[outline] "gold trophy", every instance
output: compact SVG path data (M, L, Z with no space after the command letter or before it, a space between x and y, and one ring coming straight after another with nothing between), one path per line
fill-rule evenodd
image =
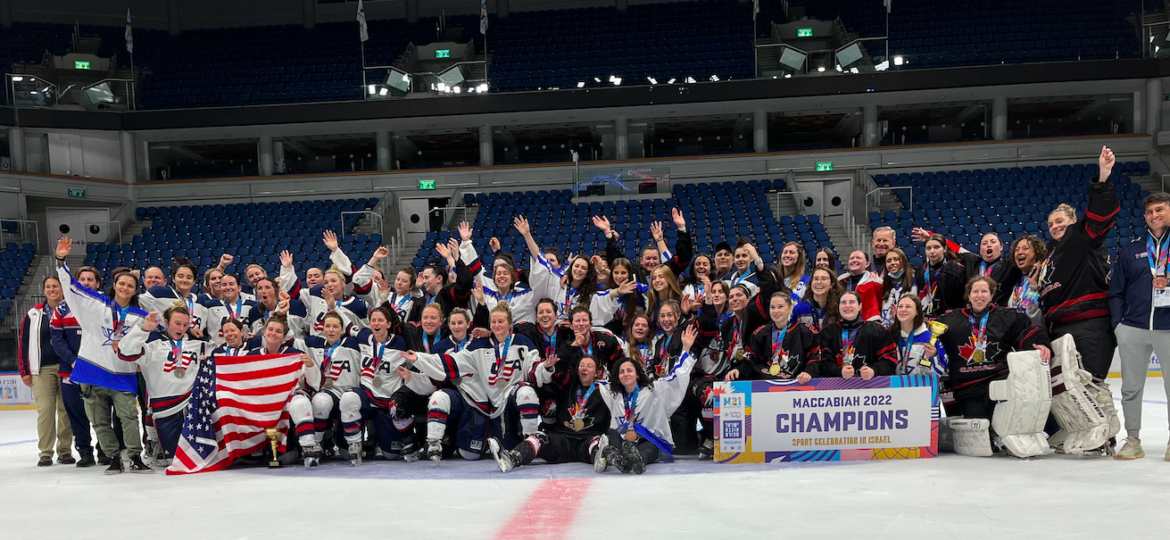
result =
M938 321L929 321L927 325L932 337L928 343L933 346L937 344L938 338L948 330L948 326Z
M278 443L277 441L279 432L275 429L267 429L266 432L270 442L273 456L272 461L269 462L268 466L270 469L275 468L280 468L281 464L278 459Z

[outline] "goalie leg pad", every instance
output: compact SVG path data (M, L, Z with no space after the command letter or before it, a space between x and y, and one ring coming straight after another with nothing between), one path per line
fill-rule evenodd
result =
M1043 432L1051 405L1051 392L1048 363L1042 359L1037 351L1011 352L1007 357L1009 372L1007 379L990 382L989 398L999 402L995 407L992 417L992 428L1008 451L1016 457L1034 457L1049 453L1049 445Z
M947 419L947 424L952 434L955 452L961 455L977 457L988 457L993 455L989 431L992 422L985 419L968 419L961 417L951 417Z
M1120 426L1109 390L1102 384L1094 383L1091 375L1083 367L1071 336L1065 335L1053 342L1053 358L1051 370L1052 412L1062 429L1049 443L1060 452L1077 455L1100 448L1119 431Z

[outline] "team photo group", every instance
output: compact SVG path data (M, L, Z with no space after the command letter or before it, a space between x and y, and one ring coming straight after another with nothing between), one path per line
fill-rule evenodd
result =
M1112 262L1105 244L1121 208L1111 177L1116 157L1103 147L1082 214L1062 203L1047 215L1048 238L1018 236L1008 244L990 231L970 250L926 229L914 229L912 240L924 246L925 264L914 267L888 226L873 231L871 250L838 254L827 247L808 253L801 242L787 242L767 265L752 238L727 238L710 253L696 253L685 215L674 208L671 224L653 223L652 241L630 259L618 249L625 234L601 214L591 220L608 241L603 254L566 254L538 245L526 216L508 216L531 255L526 262L503 252L497 238L478 246L467 222L424 268L387 268L385 246L366 261L351 261L334 232L323 233L331 267L303 268L286 250L277 276L256 265L237 269L229 252L216 268L199 268L180 255L169 268L119 268L104 276L93 267L68 268L73 242L63 236L56 245L57 274L41 283L45 300L25 314L19 338L19 372L38 404L39 465L104 466L106 474L154 472L159 467L191 468L190 448L232 435L221 423L265 409L281 418L277 428L235 463L318 466L321 462L494 460L503 473L535 462L591 464L597 472L643 473L648 465L690 455L709 461L717 455L714 402L719 382L848 378L935 375L944 418L939 424L939 448L965 455L1029 458L1054 452L1083 457L1141 458L1141 398L1151 354L1170 358L1170 193L1153 193L1142 201L1147 230L1141 238L1124 239ZM229 401L221 391L237 377L235 357L273 359L253 373L289 382L277 403L264 402L263 386L242 386ZM1124 435L1106 379L1119 347ZM677 229L675 245L667 245L665 227Z

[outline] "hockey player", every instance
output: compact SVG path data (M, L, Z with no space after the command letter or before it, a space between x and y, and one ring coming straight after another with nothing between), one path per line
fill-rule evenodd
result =
M664 377L651 381L638 363L631 359L622 359L611 372L608 382L599 389L612 415L609 432L599 439L599 447L607 463L603 465L595 464L595 470L604 470L604 465L613 464L623 473L643 474L646 466L662 459L673 460L673 442L670 429L670 417L686 395L689 384L689 375L697 359L691 352L699 333L697 326L691 325L679 335L679 346L682 351Z
M907 295L898 301L895 314L895 322L890 328L890 332L897 346L897 362L896 375L935 375L944 379L940 384L940 395L948 396L947 363L944 351L931 344L932 335L926 324L920 303L916 296ZM887 257L887 263L893 260ZM951 400L943 399L944 403Z
M734 254L734 271L721 279L728 283L731 288L742 283L747 287L751 297L756 295L758 286L758 279L754 263L758 254L754 244L746 238L741 238L738 242Z
M837 276L838 267L836 254L833 250L827 247L822 247L817 250L814 259L814 268L824 268L829 270L833 276Z
M354 292L370 306L380 306L387 302L397 314L400 321L406 321L409 317L415 302L423 298L413 290L417 280L414 268L410 266L404 267L395 274L394 283L391 288L386 282L379 267L382 261L389 255L389 250L385 246L381 246L372 255L369 261L355 272L353 278Z
M996 297L1005 300L994 302L998 305L1003 305L1025 314L1040 330L1045 330L1044 317L1039 295L1039 278L1043 261L1047 256L1047 250L1040 238L1030 235L1015 239L1010 248L1013 259L1010 263L1014 268L1004 274L1004 282L997 281L997 286L1006 286L1008 294L1003 294L1003 291L997 292Z
M648 316L644 313L639 313L634 316L633 322L629 326L624 337L625 355L640 362L647 373L653 369L654 355L652 340L651 323Z
M235 319L240 321L249 319L252 310L256 305L256 300L246 300L240 293L238 277L233 274L223 274L220 279L220 298L216 299L206 295L201 297L200 304L207 310L208 318L206 326L208 339L214 346L223 345L222 324L228 320Z
M1049 447L1042 433L1051 399L1048 388L1048 363L1051 357L1048 339L1022 313L996 306L991 302L997 285L989 276L977 276L968 283L967 294L970 304L968 308L953 310L937 320L948 326L938 342L947 360L947 374L954 392L955 405L947 416L962 418L948 420L948 425L955 434L956 452L966 455L989 456L993 453L992 441L999 439L1013 456L1026 457L1046 453ZM1031 388L1038 394L1009 396L1004 387ZM1001 383L1009 377L1027 378L1028 384ZM1009 356L1009 351L1038 351L1038 355ZM995 402L1005 400L1013 405L1002 412ZM989 428L997 433L994 439L989 433Z
M941 235L934 234L925 241L926 260L921 273L915 276L915 284L927 318L938 318L949 310L960 308L963 304L964 277L965 271L954 259L954 255Z
M618 359L624 355L620 339L607 330L594 328L589 310L582 305L572 310L569 320L572 333L571 341L565 341L569 346L562 349L558 352L559 359L566 363L568 371L572 372L580 358L587 357L593 357L597 363L596 370L602 377Z
M221 331L223 338L223 342L211 353L216 356L245 356L248 349L246 330L247 326L242 322L236 319L228 319L221 324Z
M249 312L249 317L243 321L251 333L258 335L264 332L269 317L278 312L283 313L284 321L290 332L290 337L303 339L309 335L311 326L308 319L307 307L299 300L291 298L287 292L281 290L273 278L263 277L256 283L256 303Z
M580 256L573 257L565 264L555 269L547 260L533 237L529 223L524 216L519 216L514 219L514 227L524 239L531 255L530 260L529 284L537 298L550 298L558 304L558 320L568 320L570 311L579 306L583 306L588 309L598 296L605 293L598 290L597 273L588 257Z
M634 268L631 262L623 257L613 261L610 276L609 288L598 295L590 307L595 323L619 335L632 321L636 313L645 309L648 301L646 296L650 287L635 279Z
M893 327L897 321L895 311L899 300L906 296L914 296L917 300L917 290L915 284L915 275L904 252L896 247L887 251L885 262L886 273L883 280L881 304L882 324L888 328Z
M651 224L651 231L656 244L645 246L639 253L635 268L635 280L650 285L650 273L661 265L667 265L675 276L681 275L691 263L693 255L693 242L690 234L687 230L684 216L678 208L672 208L672 219L677 228L678 235L673 256L667 249L660 221ZM611 264L622 256L618 244L619 234L613 230L608 218L604 216L593 216L593 225L600 229L607 239L605 260Z
M820 357L818 361L809 363L807 371L814 378L850 378L856 375L865 380L878 376L894 375L897 360L895 356L896 347L888 331L877 322L861 319L861 297L856 291L847 291L840 297L840 320L823 327L819 334Z
M576 360L576 369L570 370L571 376L566 384L558 385L552 382L556 362L561 361L555 354L536 368L536 382L542 386L552 386L556 396L557 420L545 431L535 432L511 450L505 450L497 437L488 438L489 447L501 471L505 473L539 458L551 464L567 462L594 463L596 472L603 472L607 465L606 458L599 445L600 436L609 429L611 415L604 398L599 391L603 384L599 378L598 362L593 356L584 356Z
M710 255L704 254L694 256L690 269L679 279L683 289L683 297L691 299L693 310L697 311L703 302L698 298L707 295L706 283L719 280L712 278L714 262Z
M781 252L779 269L782 287L789 290L794 304L802 299L808 285L809 277L805 273L807 262L807 257L804 249L799 242L791 241L784 245Z
M349 414L356 397L360 409L359 414L363 422L375 421L379 449L387 459L417 460L418 445L414 433L414 412L425 412L425 401L419 396L430 396L436 389L429 379L405 368L401 352L408 350L406 340L390 331L399 322L388 306L379 306L371 312L369 328L361 330L356 338L362 354L361 386L347 391L342 396L342 415Z
M200 303L199 295L192 291L196 284L197 267L184 257L176 257L172 265L171 272L171 287L161 286L151 287L138 299L145 310L161 313L170 308L175 301L182 301L190 314L191 336L198 339L204 339L207 331L209 315L207 308Z
M535 433L539 426L539 405L536 392L531 386L534 370L541 361L535 346L525 337L511 333L513 321L506 302L498 302L489 316L492 335L488 338L476 340L463 351L446 353L441 355L409 352L400 353L425 375L445 383L460 382L453 388L444 388L432 394L428 406L427 456L438 465L443 455L442 443L449 423L454 424L455 446L464 459L478 460L486 449L483 444L489 434L498 432L505 447L513 447L523 438Z
M345 392L358 388L361 384L362 357L358 341L345 335L346 326L343 317L333 310L323 315L323 337L310 336L303 341L315 364L320 366L321 376L323 383L321 391L314 394L311 399L315 430L315 444L306 456L320 455L323 450L322 444L329 426L333 424L335 439L339 441L343 438L346 444L343 455L355 466L360 464L362 449L361 401L357 394ZM327 271L327 287L330 277ZM332 448L332 440L326 446Z
M180 299L163 313L164 327L156 323L158 312L150 312L141 325L136 325L118 343L118 357L125 361L137 364L146 381L149 412L154 424L147 427L150 440L158 442L162 451L160 466L168 466L176 451L178 440L183 428L184 416L199 366L210 349L208 341L189 338L190 318L188 309Z
M977 276L990 276L998 283L1002 283L1006 272L1010 271L1011 265L1002 259L1003 245L1001 240L996 232L987 232L982 235L977 253L970 252L964 247L946 239L947 248L956 255L957 262L964 267L965 281ZM934 235L931 231L920 228L914 228L912 235L915 242L924 242Z
M847 263L848 272L840 275L838 279L846 291L857 291L862 300L862 319L869 321L880 321L883 290L883 281L877 274L868 270L870 263L865 252L859 250L851 253Z
M516 322L533 322L535 314L535 304L539 299L529 286L518 282L516 268L498 258L494 261L491 276L485 274L478 260L477 252L468 239L460 245L460 256L463 263L469 267L479 269L477 278L481 283L484 295L484 302L474 302L473 306L482 305L490 311L500 302L505 302Z
M648 312L653 318L659 311L659 307L665 302L681 303L684 297L675 275L668 265L661 265L651 271L649 279L650 285L647 297ZM687 317L688 313L684 311L681 315Z
M844 291L833 272L826 268L817 267L812 273L810 279L810 285L801 302L796 305L791 315L793 319L807 325L815 332L819 332L821 328L837 321L839 317L839 300Z
M463 351L474 338L472 326L473 322L472 315L464 308L454 308L447 318L447 327L450 334L436 346L436 354L452 351ZM487 329L476 329L485 333Z
M300 353L305 369L288 403L290 429L299 448L299 453L294 455L303 459L306 467L318 464L322 453L319 443L315 440L315 430L311 397L322 389L322 371L316 368L317 364L311 355L305 352L307 348L302 339L290 339L288 323L283 312L279 310L265 321L259 341L259 345L247 351L246 355L271 355Z
M135 393L138 387L134 366L118 359L114 346L132 326L140 324L148 313L137 307L138 279L128 272L115 275L109 297L81 285L70 273L64 261L71 251L72 241L63 235L56 246L57 274L60 282L69 284L64 290L65 301L81 329L81 341L71 378L72 382L80 384L87 415L93 425L103 452L112 460L105 474L117 474L123 471L119 442L114 433L110 417L110 400L121 423L129 470L136 473L152 472L141 460L142 447L138 427L138 414Z
M729 371L726 380L785 380L794 379L803 384L812 379L807 370L808 363L818 360L819 354L817 335L807 325L790 316L793 306L792 297L781 290L772 294L769 303L769 323L756 329L749 342L747 362Z

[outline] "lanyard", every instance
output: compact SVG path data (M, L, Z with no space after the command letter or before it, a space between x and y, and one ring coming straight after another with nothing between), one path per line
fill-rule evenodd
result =
M173 361L178 364L182 364L183 358L182 359L183 345L183 339L179 339L178 341L170 340L172 349Z
M732 355L737 348L741 345L742 339L746 324L746 317L736 325L733 331L731 344L727 351L728 356Z
M496 364L499 365L506 360L512 341L512 334L509 334L504 343L502 351L497 347L500 345L498 342L493 344L493 350L496 355Z
M172 292L174 293L176 298L181 298L185 303L188 309L193 316L194 313L194 299L190 296L184 296L179 294L178 291L172 288Z
M853 349L853 344L857 333L860 327L852 330L842 329L842 349L847 355L849 350Z
M393 302L395 307L395 311L401 312L403 307L407 301L409 301L411 297L409 295L399 296L395 293L392 293L392 302ZM395 298L398 300L393 300Z
M856 288L856 282L860 280L861 276L850 275L846 280L847 286L847 291L854 291Z
M910 364L910 357L915 338L915 333L912 329L907 338L899 339L899 350L904 360L903 365L908 367Z
M1011 307L1015 308L1022 313L1025 312L1025 308L1030 304L1027 297L1030 289L1030 283L1028 276L1024 275L1021 279L1019 284L1013 288L1013 291L1010 302Z
M582 391L579 385L576 391L577 399L577 410L582 413L585 411L585 405L589 400L597 386L597 382L595 380L590 386L587 392L586 391L582 398Z
M573 303L573 298L577 293L577 288L570 287L566 289L564 298L562 311L561 314L562 318L567 318L570 311L571 311Z
M468 342L469 339L468 336L463 336L465 337L458 342L460 343L455 344L454 350L457 352L462 351Z
M735 286L742 282L748 278L754 276L754 270L749 270L734 280L732 285Z
M1167 271L1167 263L1170 262L1170 235L1165 235L1167 240L1155 243L1155 239L1151 233L1147 238L1147 246L1148 260L1152 275L1156 276L1165 276Z
M989 309L987 313L984 314L977 326L975 319L968 313L968 317L972 332L975 338L977 344L986 344L986 327L991 310Z
M992 268L994 264L990 265L984 260L981 260L980 264L980 268L979 272L981 276L990 276Z
M634 392L626 396L624 400L625 408L625 423L628 425L633 425L634 421L636 420L635 415L637 400L641 387L640 386L635 388Z
M424 329L424 332L422 338L423 344L426 352L430 353L434 344L438 341L440 333L441 332L437 331L433 338L428 342L428 337Z
M375 360L381 361L384 355L385 350L387 345L387 343L378 343L376 347L376 351ZM391 339L389 335L387 337L387 342Z
M122 326L129 313L130 306L124 307L125 308L119 306L115 303L111 303L111 307L113 312L113 331L116 333Z
M581 349L583 357L586 356L593 357L593 343L594 339L591 331L590 335L587 341L587 346L582 346Z
M226 303L225 302L225 306L229 312L229 316L232 318L237 318L242 311L242 305L243 301L242 297L237 297L236 306L235 310L232 309L230 304Z
M652 357L650 347L646 345L636 345L641 360L645 369L649 370L651 366Z
M673 337L673 333L669 333L663 343L659 350L659 358L664 361L667 357L667 351L669 347L671 341Z
M774 364L779 356L778 352L782 352L783 348L783 343L788 330L788 326L783 326L781 331L774 328L772 334L772 359Z
M552 355L556 350L556 344L558 336L558 331L554 326L553 333L549 336L545 336L549 344L546 348L546 357ZM541 332L543 337L543 330L542 332Z

